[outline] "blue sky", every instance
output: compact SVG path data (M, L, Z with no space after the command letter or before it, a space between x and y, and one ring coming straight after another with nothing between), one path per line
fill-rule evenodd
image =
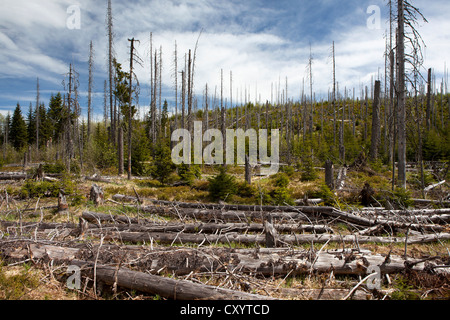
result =
M269 1L265 0L226 1L210 0L139 0L123 1L112 0L114 20L115 50L118 59L128 70L129 59L128 38L134 37L140 40L136 50L144 62L143 67L137 67L136 72L141 85L139 104L143 113L149 104L149 33L153 33L154 48L163 48L163 98L172 103L174 94L173 85L173 54L175 40L178 47L179 66L183 65L184 53L193 48L202 29L198 47L195 80L195 94L201 104L205 83L209 86L210 93L219 92L221 68L224 72L225 98L230 98L229 75L233 71L233 101L238 100L246 90L252 100L271 100L271 86L277 87L279 79L284 89L286 76L288 80L288 97L298 101L304 80L308 92L306 67L311 46L313 57L313 91L319 96L326 95L332 83L330 52L332 41L336 43L337 79L341 90L355 88L358 94L362 85L370 85L373 76L384 72L384 49L387 13L387 0L320 0L316 1L294 0ZM107 76L106 66L107 40L105 23L107 0L1 0L0 23L0 114L10 113L19 101L26 115L30 102L36 103L36 80L39 76L41 99L47 106L51 93L64 92L63 82L72 62L79 74L80 105L85 113L87 106L87 85L89 42L93 41L95 53L94 92L94 104L96 119L100 120L103 112L103 83ZM413 4L421 9L430 23L420 25L419 29L427 45L424 68L434 67L438 83L442 76L445 63L450 63L450 23L446 16L450 9L450 0L412 0ZM367 8L373 4L381 9L381 28L372 30L367 27ZM80 29L69 30L66 23L70 15L66 9L75 4L80 10Z

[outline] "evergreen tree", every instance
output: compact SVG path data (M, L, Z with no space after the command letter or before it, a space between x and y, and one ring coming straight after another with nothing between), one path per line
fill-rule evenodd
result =
M30 105L27 117L27 128L28 140L28 144L31 145L35 144L36 140L36 121L35 112L31 103L30 104Z
M52 128L52 122L48 115L45 105L46 104L41 104L39 108L39 120L40 118L39 128L40 146L45 146L47 142L51 138L53 133Z
M152 174L157 180L163 184L167 183L168 180L171 174L175 169L175 165L172 161L171 155L171 151L168 145L160 141L157 145L155 151L154 164L153 162Z
M60 92L55 96L51 96L48 113L47 114L48 122L51 126L47 129L50 131L50 136L56 141L61 133L63 124L65 118L62 98Z
M20 105L18 103L13 115L11 122L9 134L10 140L13 146L16 150L20 150L27 145L27 127L24 118L23 118Z

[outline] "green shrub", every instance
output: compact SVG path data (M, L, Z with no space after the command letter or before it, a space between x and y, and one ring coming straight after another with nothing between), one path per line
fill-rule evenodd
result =
M59 160L54 163L45 163L43 166L43 171L46 173L55 174L59 174L64 172L65 170L65 166L63 162Z
M318 198L323 199L323 203L327 206L331 206L335 205L335 195L326 184L321 184L319 190L317 191L312 192L308 195L310 199L311 198Z
M310 157L306 157L308 158L304 161L302 163L300 166L301 174L301 181L305 182L308 181L312 181L316 179L317 179L318 175L315 169L312 161Z
M275 205L295 205L295 203L289 191L286 187L279 187L277 188L271 192L272 203Z
M395 208L402 209L407 208L413 205L414 203L411 197L411 192L406 189L398 187L393 193L389 198L389 199L391 203Z
M233 196L237 191L237 184L235 180L235 177L230 175L226 173L226 168L221 166L219 169L219 174L214 177L209 179L209 187L208 187L210 198L214 200L225 200L228 198Z
M273 176L275 186L279 188L287 188L289 184L290 181L288 176L285 173L281 172Z
M160 143L155 150L155 156L153 164L151 170L152 176L156 178L161 184L165 184L168 182L171 175L175 169L175 166L172 160L171 155L171 150L167 145Z
M257 191L254 186L251 185L244 181L245 182L238 183L237 186L237 190L236 194L240 196L241 197L247 198L254 197L257 193Z
M180 177L182 182L186 183L187 185L192 186L194 183L196 179L200 179L201 177L201 171L199 166L195 165L189 165L182 163L182 164L178 166L178 174Z

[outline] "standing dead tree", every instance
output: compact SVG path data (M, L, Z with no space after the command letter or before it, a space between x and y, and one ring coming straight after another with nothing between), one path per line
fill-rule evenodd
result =
M371 144L369 156L372 161L376 160L378 156L378 149L380 141L380 133L381 135L380 126L381 126L380 119L380 98L381 82L377 80L375 83L375 88L374 99L372 109L372 129Z
M114 109L113 100L113 94L114 72L114 67L113 62L114 58L113 45L113 22L111 0L108 0L107 17L107 23L108 45L108 66L109 88L109 98L110 112L111 122L110 139L111 143L115 141L115 137L116 129L115 131L116 117L116 113Z
M90 49L89 60L88 65L89 63L89 69L88 90L88 106L87 127L87 137L88 141L90 139L91 131L92 109L92 100L93 80L93 53L94 55L93 47L93 43L91 40L90 45Z
M129 85L129 102L128 109L129 115L128 122L128 166L127 170L128 180L131 180L131 163L132 159L131 155L132 151L132 128L133 110L132 106L133 94L133 87L132 83L133 75L133 63L137 57L134 52L134 43L140 41L133 38L127 40L131 42L130 53L130 62Z
M401 188L406 188L406 143L407 139L406 132L406 82L407 78L406 67L406 62L412 67L414 71L419 71L423 61L422 52L422 48L425 44L416 28L418 17L422 18L424 22L428 22L418 9L405 0L398 0L397 5L397 63L398 67L397 78L397 94L398 116L398 183ZM411 54L404 51L408 45L412 50ZM409 79L410 84L414 82Z

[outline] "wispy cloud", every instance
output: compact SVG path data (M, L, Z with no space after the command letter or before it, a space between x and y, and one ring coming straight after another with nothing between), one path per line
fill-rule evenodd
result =
M386 1L380 0L315 1L291 0L271 1L267 0L225 1L203 0L135 0L123 2L113 1L115 49L118 60L127 68L129 57L128 39L134 37L141 41L136 50L144 62L143 67L135 67L142 87L140 100L143 105L148 104L149 60L149 36L152 31L154 49L162 47L163 57L163 84L168 100L173 96L173 54L175 40L178 47L179 71L184 65L184 54L195 46L199 33L203 30L198 46L195 79L196 94L201 95L206 82L212 88L220 85L220 70L224 68L226 92L229 92L229 71L233 72L234 91L248 89L253 99L257 91L263 100L271 98L271 84L288 78L289 96L298 99L305 74L311 44L314 61L313 68L314 92L326 94L331 84L330 48L333 40L336 44L337 77L341 88L357 88L361 82L368 85L372 75L384 66L384 38ZM95 91L102 92L107 70L106 1L78 0L43 0L39 1L3 0L0 15L0 106L12 106L16 101L11 96L26 97L23 92L35 90L37 76L41 79L42 90L55 93L63 89L61 83L69 69L69 64L73 63L80 75L80 98L86 100L89 42L93 40L95 52ZM446 14L450 9L450 3L445 0L428 1L418 0L414 3L423 11L430 23L419 28L427 45L425 53L427 67L442 68L450 50L450 26ZM369 5L378 5L383 12L381 30L369 30L366 25L368 15L366 11ZM71 30L66 27L67 7L78 4L81 11L81 30ZM94 102L99 114L103 108L101 94L97 94ZM43 93L43 99L48 99L49 93Z

